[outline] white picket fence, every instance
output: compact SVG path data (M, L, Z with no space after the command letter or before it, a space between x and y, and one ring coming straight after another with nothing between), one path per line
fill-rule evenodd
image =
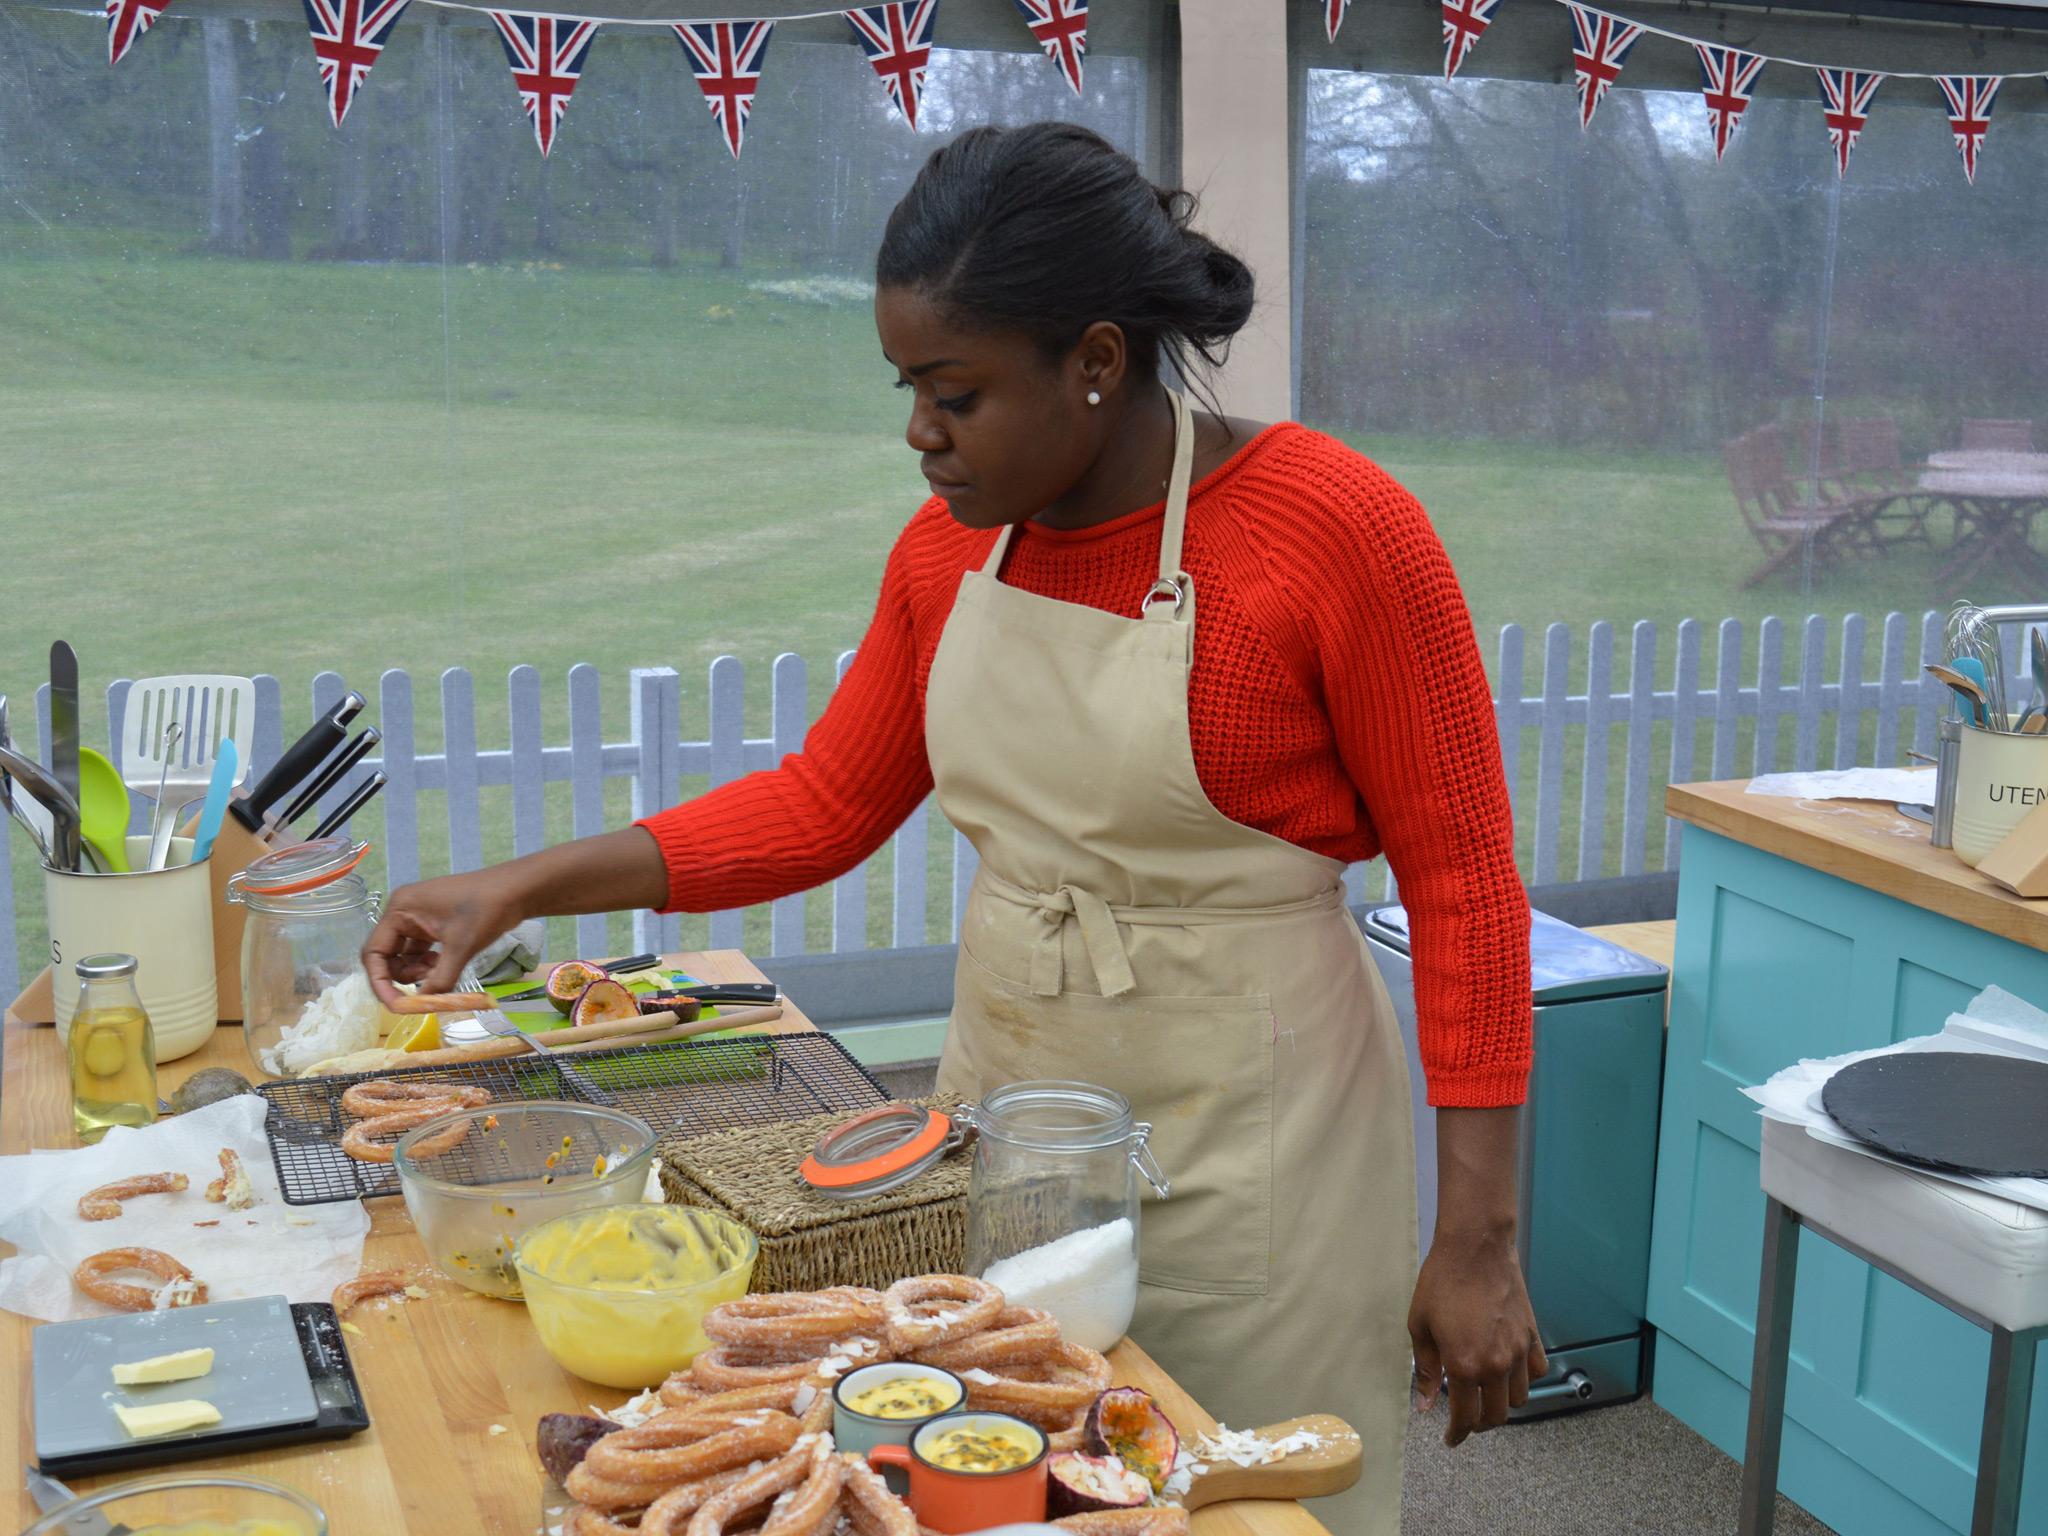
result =
M1907 747L1930 752L1943 691L1922 681L1921 662L1941 657L1941 616L1887 615L1872 668L1870 624L1855 614L1841 620L1834 676L1826 675L1830 622L1814 615L1796 627L1770 617L1750 637L1741 621L1681 622L1666 654L1656 624L1637 622L1628 635L1625 688L1615 688L1617 631L1600 621L1579 641L1566 624L1546 628L1534 691L1528 691L1527 635L1519 625L1501 630L1496 657L1496 714L1518 826L1525 828L1523 874L1534 885L1675 867L1678 829L1661 812L1665 784L1794 768L1902 763ZM605 781L630 780L633 815L677 802L685 777L723 784L801 749L809 721L806 661L786 653L772 663L769 735L746 735L743 663L727 655L712 662L708 676L709 739L681 740L682 677L665 666L630 671L628 739L602 740L600 671L582 663L567 673L568 741L544 741L543 678L531 665L509 671L506 745L479 748L474 678L461 668L440 675L441 752L417 751L415 680L403 669L384 672L363 722L379 725L384 742L327 797L331 806L374 770L390 779L357 830L381 846L392 886L420 876L421 796L442 793L451 868L481 866L486 796L508 790L512 851L525 854L543 846L546 786L567 782L573 835L603 830ZM956 833L947 890L930 893L931 805L926 804L875 857L891 857L889 943L904 948L925 945L930 902L947 902L956 934L976 858ZM867 866L832 882L830 949L841 953L869 948ZM253 780L279 757L288 735L281 687L275 677L258 677ZM805 896L793 895L770 904L770 954L789 955L807 950ZM678 942L678 919L642 912L633 919L636 947L661 950ZM0 934L16 927L12 857L25 843L0 835ZM323 672L312 683L309 714L292 722L292 735L346 694L343 677ZM710 917L712 947L741 947L745 912L734 910ZM1392 892L1384 865L1348 872L1354 901ZM118 756L127 681L107 689L110 754ZM597 954L606 948L603 916L576 919L578 951ZM0 943L0 998L17 989L15 947ZM1567 786L1576 779L1576 856L1567 856ZM37 742L48 742L48 688L36 694ZM1610 820L1619 794L1618 850L1610 852ZM2007 675L2020 675L2016 630ZM1574 665L1582 656L1584 685L1573 692ZM834 678L843 677L851 652L838 657ZM1533 796L1523 781L1533 755Z

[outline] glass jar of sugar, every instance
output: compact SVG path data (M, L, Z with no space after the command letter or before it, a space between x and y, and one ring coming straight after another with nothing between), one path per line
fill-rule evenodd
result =
M1163 1199L1171 1188L1148 1148L1150 1125L1134 1120L1128 1100L1111 1090L1081 1082L1028 1081L998 1087L960 1113L978 1131L968 1211L968 1271L1001 1288L1011 1304L1042 1309L1057 1317L1065 1339L1104 1352L1124 1337L1135 1309L1138 1279L1139 1177Z

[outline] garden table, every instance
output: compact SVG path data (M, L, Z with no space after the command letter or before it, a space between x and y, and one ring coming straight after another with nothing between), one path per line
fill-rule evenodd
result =
M613 1407L631 1394L582 1382L557 1366L542 1348L519 1305L485 1298L435 1274L401 1199L370 1199L364 1269L418 1269L429 1297L359 1312L349 1350L373 1423L353 1438L184 1462L185 1469L237 1473L298 1487L326 1508L333 1536L445 1536L460 1531L516 1536L539 1529L543 1482L532 1444L540 1414ZM8 1014L0 1057L0 1153L74 1146L67 1076L55 1029L29 1026ZM34 1452L27 1393L33 1319L0 1312L0 1379L19 1384L0 1400L0 1501L18 1531L37 1516L22 1475ZM1329 1536L1327 1528L1295 1501L1236 1501L1206 1507L1193 1520L1195 1536ZM1216 1424L1139 1346L1126 1342L1110 1354L1117 1382L1151 1390L1185 1434L1210 1432ZM226 1066L254 1077L239 1027L229 1025L196 1052L161 1068L159 1086L165 1094L202 1066ZM768 980L743 954L729 950L666 956L666 964L710 982ZM782 1018L762 1028L773 1033L814 1028L792 1002ZM104 1486L130 1474L73 1480L75 1492Z
M1919 489L1950 503L1958 513L1956 550L1936 578L1943 592L1962 592L1973 578L1988 570L2009 573L2036 591L2048 586L2048 568L2033 549L2029 537L2033 520L2048 504L2048 454L2000 450L1961 449L1932 454L1919 478Z

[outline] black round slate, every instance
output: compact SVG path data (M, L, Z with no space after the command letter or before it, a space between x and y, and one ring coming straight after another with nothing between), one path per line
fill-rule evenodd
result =
M1822 1088L1822 1106L1848 1134L1897 1159L1939 1171L1990 1177L2048 1177L2048 1064L2001 1055L1932 1051L1881 1056L1838 1070Z

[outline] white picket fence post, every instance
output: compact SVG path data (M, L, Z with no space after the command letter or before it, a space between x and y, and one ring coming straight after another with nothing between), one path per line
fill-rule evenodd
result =
M1834 676L1828 676L1829 621L1812 615L1791 636L1779 618L1763 619L1749 648L1740 621L1723 619L1713 635L1712 686L1701 686L1709 635L1697 620L1678 624L1666 662L1656 624L1630 626L1625 682L1617 689L1614 627L1601 621L1587 628L1582 652L1569 625L1546 626L1536 692L1528 692L1526 632L1510 624L1497 635L1494 716L1533 885L1676 867L1678 828L1661 815L1666 783L1864 761L1896 765L1908 749L1929 750L1945 699L1919 668L1942 654L1942 615L1921 614L1885 617L1872 676L1868 622L1854 613L1841 620ZM508 671L505 747L479 746L474 679L459 667L440 674L441 751L418 751L414 679L402 669L384 672L375 689L382 744L323 799L323 813L374 771L389 781L369 812L392 886L422 875L421 797L443 796L449 869L477 869L490 857L531 852L547 843L548 785L568 784L568 831L580 837L605 829L607 782L626 780L634 817L676 803L686 779L723 785L802 750L812 713L806 661L786 652L772 661L768 736L746 736L744 667L734 656L713 660L705 680L709 730L706 740L681 740L682 678L670 667L636 668L628 674L628 739L603 741L601 673L584 663L567 673L567 743L547 743L544 677L530 665ZM956 935L976 864L971 844L953 831L950 879L930 870L931 799L873 857L890 859L888 942L899 949L925 945L934 890ZM346 680L328 671L312 679L307 717L287 720L277 679L258 676L252 778L277 761L287 740L346 693ZM841 953L869 948L869 863L831 882L828 949ZM767 913L771 953L809 950L806 894L777 899ZM680 941L679 919L643 911L633 918L634 947L667 950ZM0 934L15 929L15 841L0 835ZM1356 866L1345 877L1353 900L1395 894L1390 871ZM738 909L710 915L711 945L740 947L747 913ZM116 758L129 683L118 679L106 689L110 747ZM607 947L604 917L576 919L576 949L593 954ZM0 943L0 998L18 989L16 945ZM48 688L38 689L33 711L38 744L48 742ZM2008 629L2007 678L2023 678L2020 630ZM1567 785L1577 773L1575 853L1567 857ZM850 651L834 659L835 687L854 660ZM1536 757L1533 792L1522 769L1527 745ZM1785 672L1786 645L1797 645L1797 665ZM1621 783L1612 783L1617 731ZM486 850L486 802L494 839Z

